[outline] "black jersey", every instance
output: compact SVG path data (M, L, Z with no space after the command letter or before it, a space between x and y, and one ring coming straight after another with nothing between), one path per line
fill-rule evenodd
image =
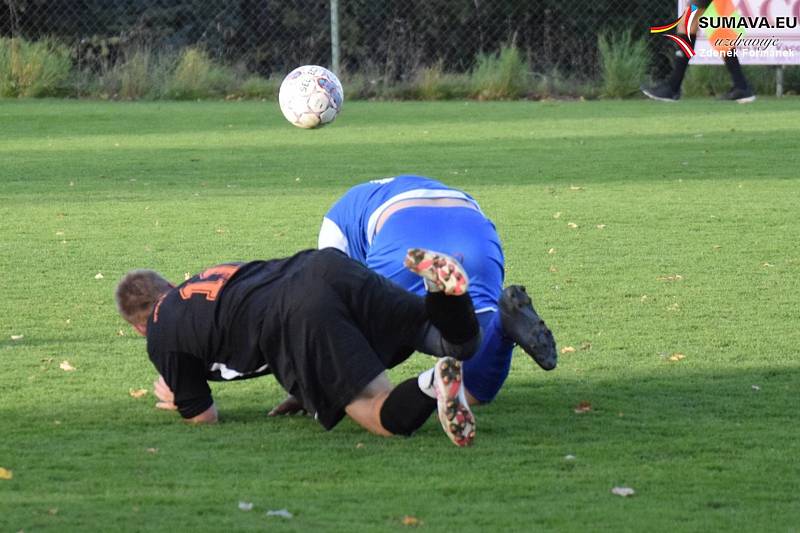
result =
M207 381L243 379L271 373L285 390L296 397L309 412L314 413L325 428L330 430L345 414L344 408L380 373L406 359L412 353L427 320L424 301L334 249L308 250L285 259L221 265L207 270L168 292L156 306L148 322L147 341L150 358L175 395L175 402L182 416L190 419L208 409L213 402Z
M309 250L288 258L275 260L224 264L206 270L165 294L155 307L148 321L147 346L149 357L175 395L175 403L183 417L191 418L208 409L213 402L207 381L217 381L252 378L271 372L260 340L265 322L272 324L280 322L286 286L314 251Z

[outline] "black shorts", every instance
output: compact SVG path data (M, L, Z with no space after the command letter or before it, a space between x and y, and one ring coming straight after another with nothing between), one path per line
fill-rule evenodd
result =
M413 353L427 318L424 299L408 292L333 248L311 253L306 264L287 282L276 305L281 305L281 324L265 325L261 341L271 369L282 386L299 400L310 413L314 413L325 429L332 429L345 415L344 409L379 374L405 360Z

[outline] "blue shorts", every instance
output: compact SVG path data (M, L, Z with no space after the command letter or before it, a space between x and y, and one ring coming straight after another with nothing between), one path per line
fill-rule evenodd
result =
M504 259L500 240L493 223L477 210L466 207L444 207L416 206L402 209L392 214L375 237L366 257L367 266L409 291L422 295L425 291L421 278L407 270L402 263L408 248L423 248L445 253L454 257L462 263L469 277L470 285L469 291L476 311L495 310L504 283Z

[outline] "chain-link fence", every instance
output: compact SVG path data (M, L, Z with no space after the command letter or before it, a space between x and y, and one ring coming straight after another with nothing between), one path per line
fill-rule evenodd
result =
M602 32L630 31L644 35L650 23L674 18L675 1L663 0L299 0L1 0L0 5L0 35L37 39L49 35L70 46L75 62L89 66L98 61L111 62L133 48L146 46L152 49L180 49L189 45L201 46L214 58L265 76L286 72L298 64L311 63L329 65L338 58L342 72L375 72L387 80L402 80L421 67L439 64L451 72L466 72L474 65L477 54L494 52L504 44L513 43L526 54L533 72L559 71L573 78L591 78L597 74L597 35Z

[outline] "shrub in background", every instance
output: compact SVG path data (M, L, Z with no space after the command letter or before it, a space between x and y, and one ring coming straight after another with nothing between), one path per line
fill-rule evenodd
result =
M645 79L649 62L649 55L647 44L644 40L634 38L631 31L627 31L620 34L614 35L601 34L598 38L598 47L600 55L600 64L602 76L602 96L614 98L625 98L638 93L640 86Z
M0 38L0 97L38 97L63 95L66 91L66 85L72 65L68 48L51 39L30 42L19 38Z
M267 79L259 76L248 76L241 84L237 93L243 98L260 99L276 99L278 95L280 86L282 80L271 78Z
M224 96L232 92L236 86L236 78L233 72L227 68L214 63L204 51L196 48L187 48L182 53L171 79L167 83L166 97L180 100L195 99Z
M95 85L88 89L91 95L107 98L134 100L146 98L151 99L157 99L163 97L167 91L167 86L172 77L178 58L175 53L165 52L156 53L150 47L140 47L131 50L118 58L117 62L98 75ZM92 76L91 72L85 75Z
M518 98L525 95L527 91L529 78L529 71L528 66L519 49L513 44L501 48L499 54L478 54L477 63L471 74L472 96L481 99L490 100Z

